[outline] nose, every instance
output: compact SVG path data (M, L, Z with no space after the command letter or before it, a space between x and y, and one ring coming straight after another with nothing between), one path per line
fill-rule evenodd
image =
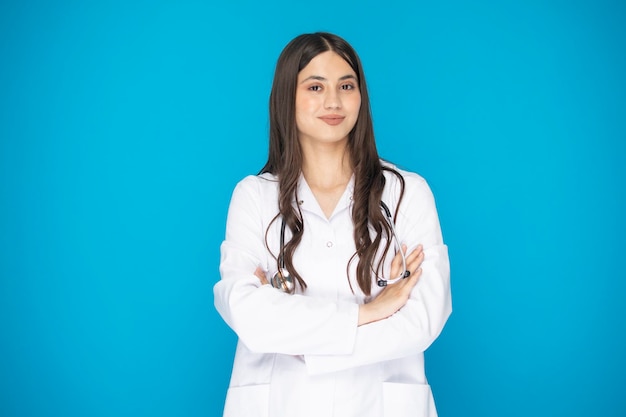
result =
M341 101L338 92L334 89L326 89L327 93L325 96L324 103L324 107L327 109L340 109L341 107Z

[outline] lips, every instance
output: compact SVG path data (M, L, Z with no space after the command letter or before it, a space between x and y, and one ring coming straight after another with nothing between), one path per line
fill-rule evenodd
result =
M338 125L344 121L345 117L346 116L336 115L325 115L327 116L322 116L318 118L320 119L329 125L334 126Z

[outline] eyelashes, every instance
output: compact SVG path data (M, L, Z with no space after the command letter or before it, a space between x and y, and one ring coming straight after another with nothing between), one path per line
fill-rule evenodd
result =
M344 91L348 91L355 90L356 86L351 83L347 83L349 84L342 84L339 88ZM307 90L314 92L318 92L322 91L323 87L322 85L316 84L317 85L312 85L307 88Z

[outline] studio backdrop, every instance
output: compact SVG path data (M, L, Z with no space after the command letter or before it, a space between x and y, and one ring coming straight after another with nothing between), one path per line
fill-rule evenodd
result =
M267 157L268 100L276 58L287 42L302 32L331 31L347 39L361 55L369 87L380 156L425 177L433 189L451 261L453 313L441 336L426 353L427 373L441 417L622 416L626 415L626 302L626 220L626 10L619 1L362 1L322 2L100 1L2 1L0 14L0 415L6 417L64 416L203 417L221 415L237 338L214 310L212 288L219 277L219 254L232 187L244 176L257 173Z

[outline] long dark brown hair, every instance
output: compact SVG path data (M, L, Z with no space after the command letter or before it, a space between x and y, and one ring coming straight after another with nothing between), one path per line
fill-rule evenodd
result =
M366 296L371 294L372 272L380 275L383 261L390 247L392 232L381 210L380 203L385 183L384 170L390 171L397 176L401 184L400 201L404 191L404 180L397 171L382 165L376 148L367 87L360 59L353 48L343 39L333 34L320 32L311 34L303 34L293 39L283 50L277 62L269 103L270 135L268 160L260 172L275 174L279 181L279 212L274 220L281 217L293 235L284 247L283 260L285 268L294 276L301 287L306 289L306 283L293 264L293 255L303 236L304 226L299 206L292 203L298 200L297 189L303 160L301 147L298 138L295 114L295 100L298 74L315 56L328 51L335 52L345 60L357 75L361 99L361 104L357 121L349 135L348 150L354 174L354 186L352 215L356 251L348 263L347 271L352 260L358 259L356 272L358 285ZM374 266L377 249L386 236L383 255Z

